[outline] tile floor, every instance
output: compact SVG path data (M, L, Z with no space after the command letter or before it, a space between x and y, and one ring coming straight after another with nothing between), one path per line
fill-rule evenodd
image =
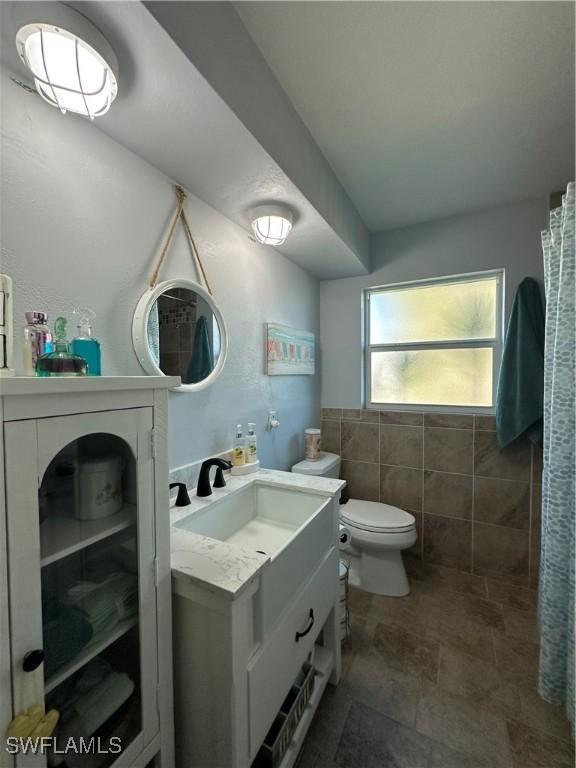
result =
M560 709L543 702L536 691L538 653L536 623L536 595L533 591L444 568L428 566L411 559L406 561L413 588L407 598L385 598L350 589L352 638L343 647L343 678L337 689L329 686L307 737L299 768L574 768L574 749L569 726Z

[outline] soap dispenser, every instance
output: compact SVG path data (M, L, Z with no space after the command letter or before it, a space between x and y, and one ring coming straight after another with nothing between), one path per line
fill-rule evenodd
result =
M246 439L245 454L245 460L247 464L252 464L256 463L258 459L257 454L257 440L255 432L256 427L256 423L248 423L248 431Z
M87 365L86 361L83 357L76 355L70 351L70 346L66 338L66 327L67 323L66 319L62 317L58 317L55 322L54 329L54 334L53 351L43 355L38 358L36 364L36 372L38 377L67 376L82 376L87 375Z
M96 315L94 311L88 308L76 308L73 313L77 321L78 335L72 340L72 352L86 360L88 369L88 375L95 376L101 376L101 354L100 343L92 334L92 323Z
M236 467L244 465L246 460L245 455L245 441L243 435L242 424L237 424L232 455L232 464Z

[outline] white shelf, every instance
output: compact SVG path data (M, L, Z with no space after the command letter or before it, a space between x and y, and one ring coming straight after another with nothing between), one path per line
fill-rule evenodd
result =
M99 654L139 623L136 615L119 623L112 631L95 635L89 643L68 663L62 667L45 682L45 694L49 693L93 658Z
M314 665L316 671L313 690L309 701L301 717L290 744L278 768L293 768L303 744L304 740L321 699L333 668L334 660L333 653L323 646L315 646Z
M135 524L137 520L136 509L134 505L125 505L119 512L108 517L96 520L82 521L70 516L54 515L47 518L40 526L41 558L41 567L46 566L123 530Z
M49 377L9 377L1 379L0 390L0 396L13 396L86 393L129 390L167 389L180 386L181 382L180 376L146 376L111 376Z

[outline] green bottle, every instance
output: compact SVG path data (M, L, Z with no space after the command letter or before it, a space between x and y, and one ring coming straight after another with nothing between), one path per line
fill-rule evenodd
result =
M66 328L67 322L64 317L58 317L55 322L54 327L54 333L53 350L37 359L36 366L36 375L40 377L65 376L83 376L87 375L87 364L84 358L71 352L69 343L66 337Z

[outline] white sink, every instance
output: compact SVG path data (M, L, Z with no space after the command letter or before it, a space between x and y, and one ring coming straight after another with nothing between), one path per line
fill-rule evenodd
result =
M176 524L176 526L208 537L265 553L273 559L294 537L298 532L326 503L326 498L319 495L280 488L259 483L255 483L220 499L216 499L204 508L193 513Z
M219 499L210 497L210 503L177 522L174 526L194 533L267 554L272 562L262 571L259 595L261 628L265 634L289 603L291 598L316 569L326 554L326 541L336 544L338 520L332 505L332 498L297 488L287 489L257 481Z

